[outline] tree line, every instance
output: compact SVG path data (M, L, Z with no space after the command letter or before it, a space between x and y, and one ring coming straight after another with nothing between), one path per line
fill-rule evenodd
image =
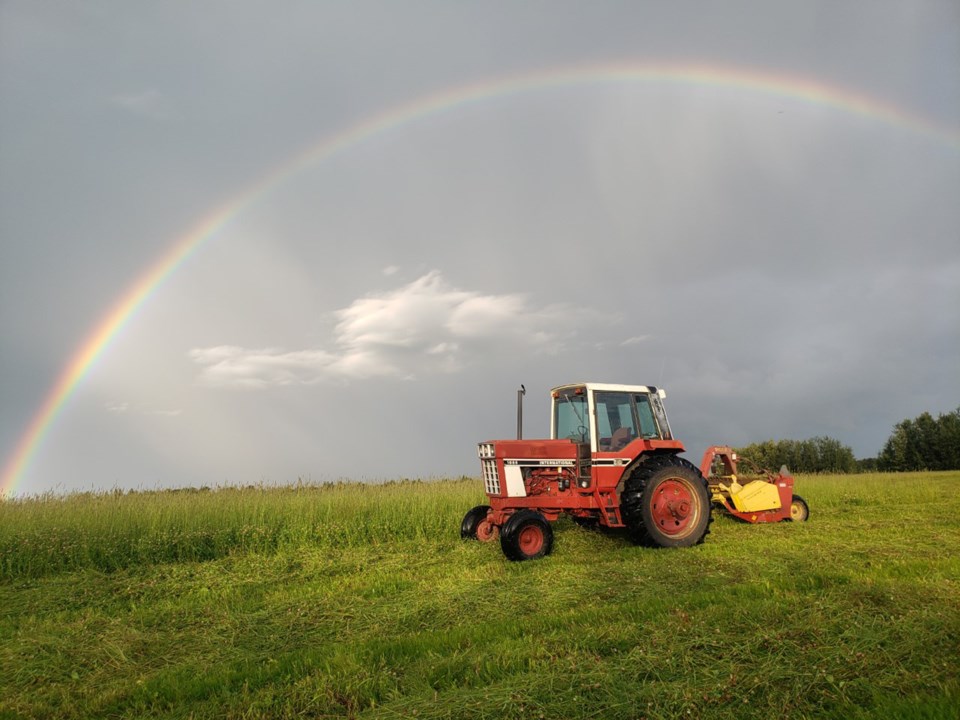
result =
M958 409L935 418L927 411L913 419L906 419L896 425L877 458L856 459L851 448L830 437L816 437L805 440L769 440L734 449L740 456L749 459L758 465L775 471L785 464L792 473L846 473L872 471L960 470L960 406Z
M885 471L944 470L960 469L960 407L951 412L942 414L934 419L929 412L925 412L913 419L906 419L896 425L893 432L881 451L877 459L877 469Z
M785 464L792 473L845 473L856 472L859 468L852 449L839 441L828 437L815 437L807 440L769 440L734 449L738 456L748 459L761 467L775 471Z

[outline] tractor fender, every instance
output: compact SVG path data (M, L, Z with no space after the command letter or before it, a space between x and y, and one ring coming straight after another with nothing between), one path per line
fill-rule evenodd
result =
M624 488L626 481L638 467L642 466L653 458L668 455L679 455L680 451L669 449L660 449L642 453L626 466L616 486L615 491L616 497L618 504Z

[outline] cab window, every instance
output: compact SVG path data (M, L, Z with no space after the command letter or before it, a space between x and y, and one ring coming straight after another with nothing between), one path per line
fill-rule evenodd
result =
M662 439L672 439L672 435L668 420L663 405L659 396L655 394L651 396L651 402L654 414L656 418Z
M648 439L659 438L660 436L651 406L649 394L638 394L634 396L642 437Z
M631 394L622 392L606 392L602 391L595 394L595 403L598 438L598 450L608 452L615 452L620 450L632 441L638 437L637 426Z

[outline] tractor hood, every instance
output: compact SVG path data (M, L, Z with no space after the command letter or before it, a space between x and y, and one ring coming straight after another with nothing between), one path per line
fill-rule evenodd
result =
M480 443L481 457L537 459L576 459L578 455L578 444L570 439L547 439L519 440L511 439L509 440L497 440ZM485 445L488 450L484 453Z

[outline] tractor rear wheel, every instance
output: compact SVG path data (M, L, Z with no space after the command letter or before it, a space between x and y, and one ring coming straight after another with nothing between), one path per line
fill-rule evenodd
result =
M651 547L689 547L703 542L712 520L710 498L707 481L693 464L675 455L653 455L637 466L626 480L620 499L622 517L634 542Z
M801 497L793 494L790 509L790 515L788 519L795 522L802 522L807 520L809 516L809 509L805 500Z
M553 533L550 524L540 512L527 509L521 509L512 514L504 524L500 534L501 549L507 558L514 561L521 561L535 559L548 555L552 551Z
M478 528L485 520L491 508L485 504L481 506L477 506L468 511L464 517L461 524L461 539L478 539Z

